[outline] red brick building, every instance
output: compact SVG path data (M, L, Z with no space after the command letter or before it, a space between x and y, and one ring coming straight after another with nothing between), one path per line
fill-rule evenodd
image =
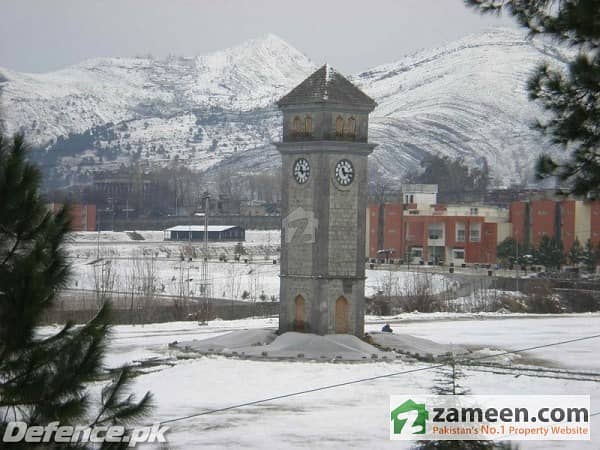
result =
M600 245L600 201L591 202L571 199L551 199L547 198L512 202L507 209L474 205L436 205L437 187L430 185L404 185L401 203L371 204L368 209L367 232L367 253L372 258L387 258L407 260L410 255L410 262L483 263L495 263L497 245L508 237L512 237L522 245L537 247L544 236L557 237L562 241L565 253L568 253L576 239L583 245L590 239L595 246Z
M510 225L508 221L508 211L503 209L478 206L457 206L387 203L382 205L375 204L369 206L367 223L368 231L368 253L371 258L386 257L406 260L409 256L411 263L427 262L438 263L442 262L458 264L467 263L494 263L496 259L496 249L499 242L510 235Z
M583 245L590 239L596 246L600 241L600 202L591 202L568 199L562 200L544 199L512 202L509 207L510 215L509 219L512 224L514 238L522 245L537 247L544 235L561 239L565 253L569 251L576 239Z
M96 206L89 204L71 204L69 208L69 214L71 221L72 231L96 231ZM57 203L52 203L48 205L50 210L56 212L64 205Z

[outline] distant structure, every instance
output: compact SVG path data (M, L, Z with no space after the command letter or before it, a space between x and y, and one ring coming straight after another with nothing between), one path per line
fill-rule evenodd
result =
M204 241L204 235L205 227L202 225L181 225L169 228L163 231L164 235L164 240L177 241ZM208 228L208 241L235 241L237 242L245 240L245 230L238 226L220 226L210 225Z
M433 205L437 203L438 185L436 184L403 184L401 187L401 191L404 204L411 205Z
M282 156L282 230L280 298L281 303L279 326L281 332L292 331L310 332L323 335L336 333L364 336L365 236L365 213L367 205L367 160L375 145L368 143L368 115L376 106L375 102L331 67L324 65L277 103L283 113L283 141L276 145Z
M540 243L544 235L561 240L565 253L568 253L577 239L582 246L590 239L594 246L600 245L600 201L589 201L569 199L538 198L525 201L512 202L509 207L510 215L510 221L512 225L512 236L520 245L537 247Z
M413 202L397 203L373 204L369 206L367 232L369 258L401 261L411 264L453 264L459 266L463 264L492 264L496 262L497 245L512 234L508 209L475 204L459 205L450 205L422 203L415 198Z
M96 231L97 225L97 216L96 205L92 204L71 204L69 207L68 212L71 223L71 227L72 231ZM52 212L56 212L64 205L59 203L49 203L48 207Z
M436 202L437 185L402 185L402 202L373 204L369 205L367 225L367 251L370 258L401 261L412 264L493 264L497 262L497 246L509 236L526 248L537 247L544 236L558 239L562 243L564 251L567 255L576 240L583 246L589 239L594 246L600 245L600 202L543 196L524 201L513 201L506 208L475 203L457 204L440 204Z

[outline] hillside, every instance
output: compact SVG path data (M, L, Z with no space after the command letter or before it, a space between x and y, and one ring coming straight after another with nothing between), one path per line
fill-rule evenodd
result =
M93 59L63 70L45 74L26 74L0 69L1 104L8 131L23 129L34 146L40 149L40 160L55 176L71 182L88 179L91 173L100 169L115 169L134 160L162 166L176 159L199 171L222 168L246 171L257 171L279 166L279 159L271 143L279 138L281 118L273 103L314 70L316 65L304 55L276 36L269 35L220 52L194 58L174 57L162 60L147 58L111 58ZM523 181L530 176L533 159L549 145L528 125L541 111L526 98L525 83L531 71L542 58L558 61L558 54L549 47L527 40L513 30L499 29L465 38L440 48L418 52L393 63L374 68L350 78L380 103L372 115L371 140L380 144L372 156L372 169L384 176L397 179L416 166L429 152L463 158L476 165L486 157L497 185Z

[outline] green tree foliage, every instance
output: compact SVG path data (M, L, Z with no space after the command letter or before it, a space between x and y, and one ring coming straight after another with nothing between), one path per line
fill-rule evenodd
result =
M532 35L539 34L547 36L576 50L576 55L569 60L566 73L542 63L529 81L528 88L531 99L539 102L550 114L549 120L539 122L537 126L551 136L554 142L568 148L569 155L565 161L556 161L547 155L542 155L537 162L537 173L539 178L556 177L567 185L569 193L600 198L600 110L600 0L465 0L466 4L483 12L498 13L504 10L514 17L520 25L528 29Z
M467 395L470 391L462 385L461 381L465 376L454 357L454 355L448 359L448 365L441 368L436 371L435 383L432 389L433 393L439 395ZM481 441L477 440L469 441L419 441L413 450L514 450L518 450L505 443L498 443L491 441Z
M582 253L581 261L584 266L585 270L589 272L593 272L596 270L596 266L600 263L600 244L595 248L591 240L588 240Z
M509 236L499 244L497 248L497 256L501 261L506 262L512 262L516 259L517 251L517 241Z
M581 263L583 259L584 250L581 244L577 238L576 238L571 247L567 256L567 259L570 265L577 265Z
M514 263L525 264L530 261L528 261L527 255L534 253L534 250L527 246L518 243L514 238L508 237L497 246L497 257L505 263L514 264Z
M469 393L468 389L464 387L461 381L465 376L463 372L453 356L448 361L448 365L440 368L436 370L435 384L432 388L432 393L439 395L465 395Z
M39 194L41 174L27 159L23 136L16 136L10 141L0 137L0 436L4 434L8 421L17 420L41 426L57 420L62 425L98 425L119 424L125 426L148 412L151 402L151 393L136 401L133 396L123 396L133 374L126 368L120 370L113 381L104 389L96 412L91 411L92 404L87 389L88 384L106 377L102 365L109 328L108 322L109 308L106 304L91 321L80 327L68 322L57 334L41 337L35 333L45 311L53 305L58 293L67 283L70 271L63 246L70 226L66 208L55 213L48 211Z
M422 161L423 172L410 178L410 183L429 184L437 184L439 188L439 195L442 202L462 200L466 198L476 199L482 196L485 192L489 183L489 170L486 160L483 161L481 168L473 168L468 166L463 159L455 159L445 156L432 155Z
M548 268L559 269L564 262L564 255L562 242L554 237L551 238L544 234L538 246L533 253L533 259L534 263L546 266Z

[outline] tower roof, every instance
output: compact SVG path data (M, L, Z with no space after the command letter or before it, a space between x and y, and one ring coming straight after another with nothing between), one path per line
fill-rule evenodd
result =
M363 107L368 107L372 109L376 106L376 102L368 96L338 72L330 66L326 64L320 68L301 83L290 92L278 101L278 106L284 106L319 103L324 104L336 104Z

